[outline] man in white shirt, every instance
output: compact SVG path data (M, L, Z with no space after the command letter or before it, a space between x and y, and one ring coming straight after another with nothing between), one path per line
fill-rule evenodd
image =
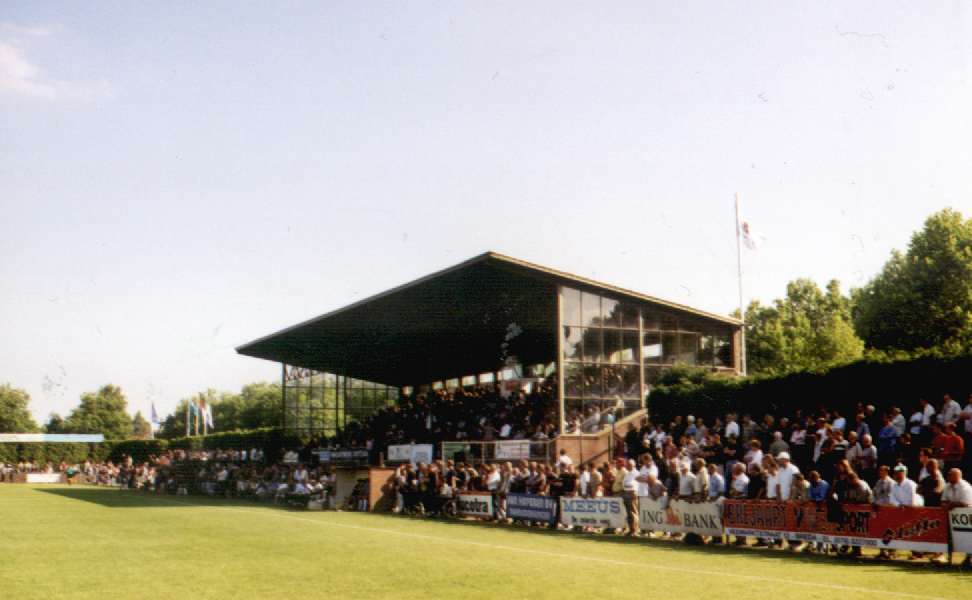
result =
M649 495L649 483L651 479L657 480L659 473L658 469L650 455L646 454L642 456L642 465L638 472L636 480L638 483L638 496L645 496Z
M567 454L565 449L561 449L560 454L558 458L558 463L562 468L573 464L571 457Z
M723 477L719 472L718 464L709 463L707 467L709 475L708 498L709 501L715 501L725 495L725 482Z
M627 535L630 537L636 537L639 531L638 500L638 478L640 474L634 459L628 459L626 463L626 469L623 473L622 487L628 527Z
M834 419L832 423L832 429L839 431L843 433L846 427L846 420L836 409L833 413Z
M724 432L724 438L727 439L731 436L739 437L740 433L740 429L739 425L736 421L736 415L731 413L727 415L727 421Z
M949 423L957 423L961 413L961 406L948 394L944 394L943 401L942 410L939 416L939 421L943 426Z
M678 496L682 499L691 499L695 491L695 480L697 479L695 475L691 473L690 466L687 462L680 465L679 477Z
M907 477L908 470L906 466L898 464L894 469L894 481L891 486L890 501L892 506L923 506L923 499L917 492L917 487L916 483Z
M907 424L906 420L899 407L893 407L892 410L892 423L891 423L897 432L898 437L904 434L906 429Z
M949 510L953 508L962 507L972 507L972 485L963 479L961 470L955 468L948 470L947 477L947 483L941 496L942 506Z
M777 458L779 465L777 476L778 483L780 491L779 496L779 500L787 502L790 498L792 489L793 477L801 471L790 462L790 455L786 452L781 452Z
M736 462L732 468L731 479L728 496L732 498L746 498L748 494L749 477L746 473L746 468L743 463Z

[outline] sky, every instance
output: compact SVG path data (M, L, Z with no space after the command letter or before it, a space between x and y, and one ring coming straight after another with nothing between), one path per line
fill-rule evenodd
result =
M734 197L738 192L744 217L764 239L758 251L743 250L744 297L769 302L797 277L840 280L846 289L866 283L931 213L950 206L972 217L971 9L965 2L616 2L349 2L214 3L4 2L0 7L0 381L28 390L36 419L69 412L83 394L110 382L123 387L133 411L168 413L180 399L207 388L236 391L249 382L279 379L279 365L235 354L235 346L489 250L493 250L724 315L738 306Z

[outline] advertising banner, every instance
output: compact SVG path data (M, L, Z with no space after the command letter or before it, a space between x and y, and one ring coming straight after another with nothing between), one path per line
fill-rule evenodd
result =
M349 449L340 449L318 450L316 452L321 463L341 464L350 465L367 464L369 456L367 448L351 448ZM299 461L296 454L291 462L295 463ZM288 462L286 455L283 462Z
M491 518L494 513L492 494L460 493L457 498L457 511L459 515L487 518Z
M624 527L626 514L622 498L616 497L592 498L563 497L560 499L561 505L561 522L568 526L587 526L599 528L610 528L619 529Z
M949 514L949 521L952 535L953 545L953 551L972 554L972 508L955 508Z
M507 516L514 519L552 523L556 519L557 500L548 496L542 496L530 494L522 494L512 493L507 495Z
M392 445L388 447L388 455L387 460L390 462L409 462L414 465L421 463L429 464L432 460L433 456L433 444L405 444L403 445Z
M511 441L502 441L496 442L495 451L495 458L498 460L529 460L530 456L530 440L513 440Z
M939 507L898 507L863 505L845 505L829 509L825 503L813 503L731 500L726 499L723 505L723 521L726 533L743 536L752 536L843 545L870 547L881 549L899 549L926 552L946 552L948 545L947 511Z
M718 504L714 502L703 502L693 503L682 500L669 500L665 498L658 500L654 500L649 497L639 497L639 517L641 529L647 531L660 531L672 533L694 533L707 536L723 536L723 530L721 512Z
M62 480L62 475L59 473L28 473L26 476L26 483L60 483Z

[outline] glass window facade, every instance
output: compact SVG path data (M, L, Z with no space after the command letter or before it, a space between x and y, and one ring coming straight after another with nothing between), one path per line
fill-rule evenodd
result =
M398 400L399 392L398 388L338 375L303 368L284 365L283 427L286 432L305 438L333 436L350 422L363 419L383 407L395 404Z
M665 368L680 364L730 370L733 366L731 326L665 310L649 304L617 299L567 287L560 287L562 361L564 373L564 414L568 431L589 431L598 413L612 412L619 418L644 406L644 390L657 381Z

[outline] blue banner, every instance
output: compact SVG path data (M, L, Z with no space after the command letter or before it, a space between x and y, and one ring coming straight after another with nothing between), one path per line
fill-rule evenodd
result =
M507 497L507 514L509 518L552 523L556 520L557 500L551 497L528 494L509 493Z

